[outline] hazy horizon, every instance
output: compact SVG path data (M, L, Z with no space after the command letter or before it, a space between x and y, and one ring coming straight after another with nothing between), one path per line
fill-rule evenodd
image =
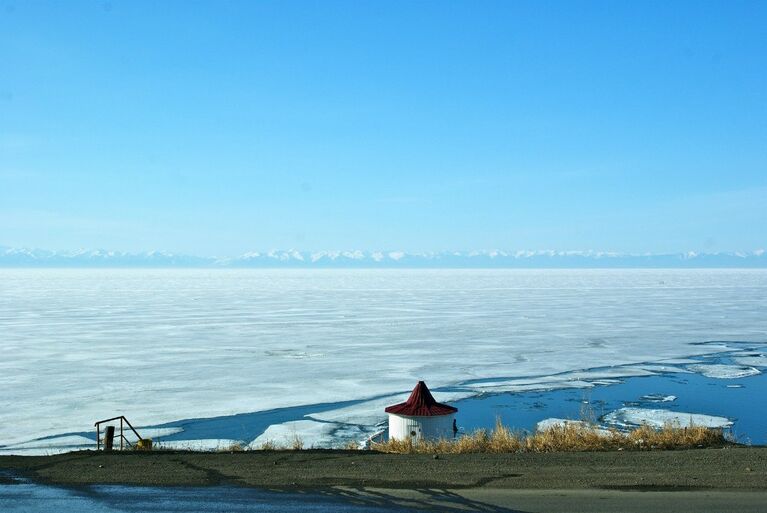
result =
M188 255L155 250L137 253L103 250L54 251L38 249L0 247L0 268L21 268L28 267L51 268L65 267L84 268L342 268L484 269L514 269L596 269L619 268L623 269L741 268L767 268L767 252L763 249L744 252L637 254L593 251L519 250L515 251L489 250L429 252L381 251L314 251L284 250L254 251L237 255L217 256Z

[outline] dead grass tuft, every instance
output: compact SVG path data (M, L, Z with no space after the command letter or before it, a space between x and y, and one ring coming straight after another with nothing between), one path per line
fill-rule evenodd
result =
M354 440L348 440L344 445L343 443L342 449L347 450L359 450L360 448L360 444L358 441Z
M221 449L219 449L218 452L243 452L247 449L240 443L233 443Z
M721 429L714 429L701 426L681 427L669 424L658 430L646 425L624 433L614 429L606 430L585 422L574 422L557 425L529 434L513 431L499 421L491 432L480 429L454 440L443 439L414 442L410 440L392 440L372 444L372 449L387 453L420 454L498 453L533 452L566 452L624 450L684 449L702 447L720 447L730 442Z
M291 450L303 450L304 448L304 443L302 439L298 434L294 434L291 439L289 445Z
M269 451L273 451L278 450L278 447L276 443L272 440L265 440L258 448L258 450Z

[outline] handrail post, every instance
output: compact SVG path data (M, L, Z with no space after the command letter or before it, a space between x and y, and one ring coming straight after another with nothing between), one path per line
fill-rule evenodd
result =
M113 448L114 435L115 431L115 426L110 424L106 427L105 432L105 439L104 450L107 452L111 452Z
M125 422L126 422L128 426L133 432L137 437L140 441L141 440L143 439L129 421L125 417Z
M133 446L124 434L126 425L135 435L139 441L144 440L124 415L113 417L113 418L101 420L95 423L97 444L97 450L101 450L101 443L100 426L102 424L119 420L120 422L120 450L124 450L126 444L131 447ZM114 426L112 426L114 432Z

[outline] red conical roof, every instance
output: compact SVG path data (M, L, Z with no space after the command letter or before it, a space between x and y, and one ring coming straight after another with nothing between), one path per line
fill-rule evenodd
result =
M446 415L457 412L457 408L436 402L424 381L419 381L406 402L400 403L386 408L384 412L395 414L409 416L431 416Z

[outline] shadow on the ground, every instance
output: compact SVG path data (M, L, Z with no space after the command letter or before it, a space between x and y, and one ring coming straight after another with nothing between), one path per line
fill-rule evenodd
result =
M139 487L115 485L63 486L47 485L26 481L26 489L19 492L19 498L26 500L24 512L39 513L55 510L61 513L118 511L132 513L176 513L180 511L187 513L278 513L368 513L434 511L450 513L469 512L492 513L524 513L470 499L444 489L421 488L398 493L394 490L347 488L300 490L268 490L230 486L198 487Z
M450 513L455 512L512 513L524 513L524 512L469 499L458 494L445 489L433 488L419 488L406 491L410 493L399 493L382 489L352 488L335 488L318 492L323 495L341 499L356 504L383 508L390 511L431 510Z

